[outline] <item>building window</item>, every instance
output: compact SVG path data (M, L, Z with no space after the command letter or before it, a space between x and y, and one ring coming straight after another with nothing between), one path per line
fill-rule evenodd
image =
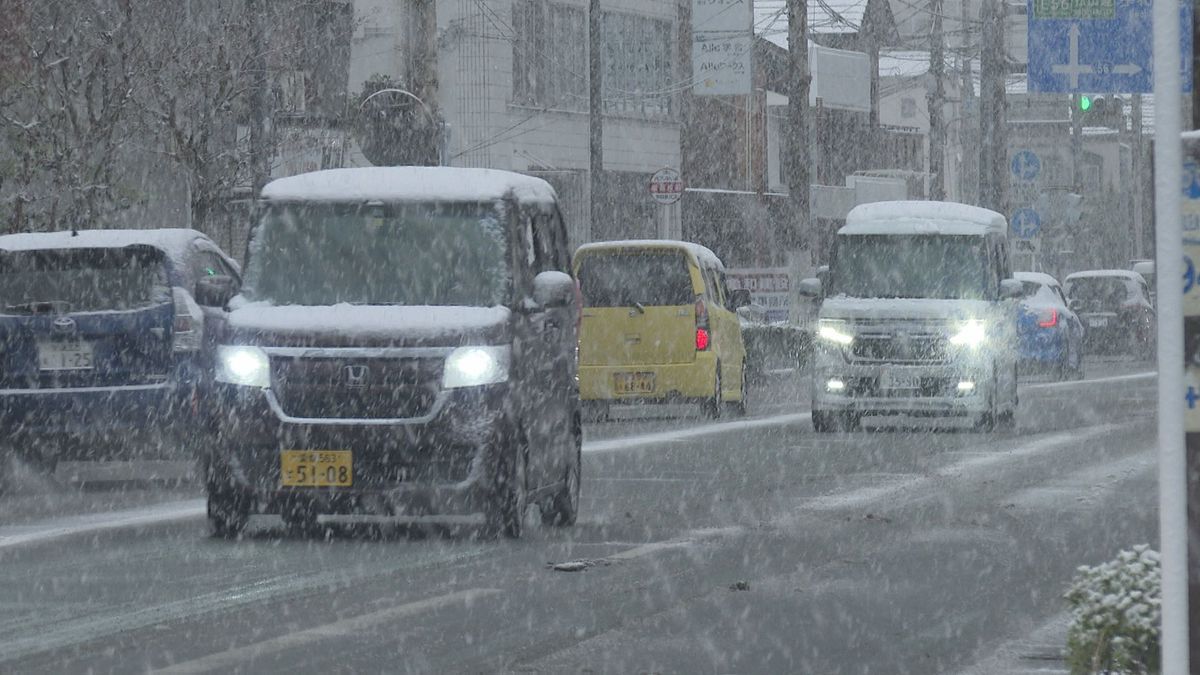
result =
M630 14L604 12L602 19L603 53L603 93L605 111L611 113L636 114L654 117L666 117L672 113L672 92L671 23Z
M514 40L513 45L513 104L579 111L588 109L587 14L583 8L542 0L515 0L513 7ZM665 118L672 113L673 92L672 23L638 15L604 12L601 18L602 41L603 99L605 113Z
M513 5L514 30L513 104L570 110L586 110L588 102L587 69L587 27L586 12L581 8L538 0L517 0Z
M915 98L906 97L901 100L901 117L907 119L916 117L917 113L917 107Z

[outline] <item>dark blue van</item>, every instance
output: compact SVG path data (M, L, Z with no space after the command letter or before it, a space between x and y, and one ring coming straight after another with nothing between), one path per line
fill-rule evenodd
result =
M241 282L238 265L201 232L185 229L95 230L0 236L0 452L5 468L13 457L43 471L53 471L59 459L130 459L138 457L183 457L196 404L196 388L210 358L204 329L206 316L223 311L211 297L224 297Z

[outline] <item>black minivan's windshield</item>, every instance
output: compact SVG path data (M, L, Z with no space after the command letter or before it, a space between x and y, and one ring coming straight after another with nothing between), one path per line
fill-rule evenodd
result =
M985 299L987 291L983 239L972 236L948 235L891 236L883 235L845 235L839 237L830 295L842 295L858 298L886 298Z
M263 300L282 305L328 305L333 304L491 306L503 304L510 286L507 241L501 215L489 204L333 204L280 204L267 209L253 236L244 293L250 300Z
M26 314L110 311L124 311L157 305L170 301L170 292L160 252L150 249L99 248L95 249L61 249L16 251L0 255L0 312L7 314Z

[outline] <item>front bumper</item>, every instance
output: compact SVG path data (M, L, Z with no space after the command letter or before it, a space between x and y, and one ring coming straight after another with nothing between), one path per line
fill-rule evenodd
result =
M635 402L644 401L660 402L676 400L704 400L711 399L715 390L716 356L712 351L697 352L694 362L675 364L635 364L610 366L584 365L579 366L580 394L583 401ZM654 381L654 391L619 393L616 389L616 377L632 373L651 373Z
M955 363L931 365L908 365L877 363L853 363L827 357L819 358L813 369L812 396L814 410L846 412L874 415L897 415L949 417L978 415L990 411L990 394L996 386L990 370L975 363ZM887 382L917 385L912 388L889 388ZM960 382L971 382L974 388L964 391L959 389ZM830 385L831 379L841 383L843 388L833 389Z
M255 513L285 513L299 505L318 513L415 516L468 515L482 512L492 493L498 453L512 446L517 431L506 385L446 391L428 415L410 420L380 420L304 419L288 417L270 391L219 384L213 393L209 422L211 445L204 454L213 474L230 482L229 488L249 498ZM346 450L352 452L352 485L348 487L295 487L281 485L281 454L282 450Z

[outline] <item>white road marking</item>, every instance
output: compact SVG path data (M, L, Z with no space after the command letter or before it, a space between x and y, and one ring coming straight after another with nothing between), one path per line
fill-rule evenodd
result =
M206 513L205 499L190 500L164 503L152 506L105 513L96 513L62 517L27 525L16 525L0 527L0 549L35 543L42 543L75 535L93 533L107 530L133 528L195 518Z
M315 641L341 637L352 637L365 630L384 623L453 605L464 604L469 606L482 599L501 594L499 589L475 588L412 602L356 616L349 617L330 623L276 637L180 663L152 672L174 675L227 671L239 666L253 668L252 663L254 659L292 649L310 647Z
M1030 384L1023 386L1027 389L1045 389L1078 387L1101 383L1114 383L1147 380L1151 380L1157 377L1157 371L1148 371L1139 373L1095 378L1086 378L1082 380Z
M717 433L722 433L788 425L811 420L811 414L807 412L778 415L768 417L707 424L667 431L585 442L582 449L586 453L597 453L629 450L645 445L691 439Z
M605 556L605 560L613 561L634 559L657 553L666 550L690 547L703 540L733 536L740 534L746 531L741 527L727 527L725 528L709 528L690 531L679 537L664 541L646 543L617 553Z
M969 470L976 470L1008 463L1014 460L1053 451L1061 446L1109 435L1123 428L1119 425L1105 425L1085 430L1077 430L1050 435L1024 445L1017 446L1008 451L998 450L993 454L971 457L940 468L931 475L914 476L894 481L890 485L864 487L845 492L834 493L813 498L803 504L806 509L818 511L830 511L851 508L859 508L883 501L892 501L904 493L931 486L941 479L958 476Z

